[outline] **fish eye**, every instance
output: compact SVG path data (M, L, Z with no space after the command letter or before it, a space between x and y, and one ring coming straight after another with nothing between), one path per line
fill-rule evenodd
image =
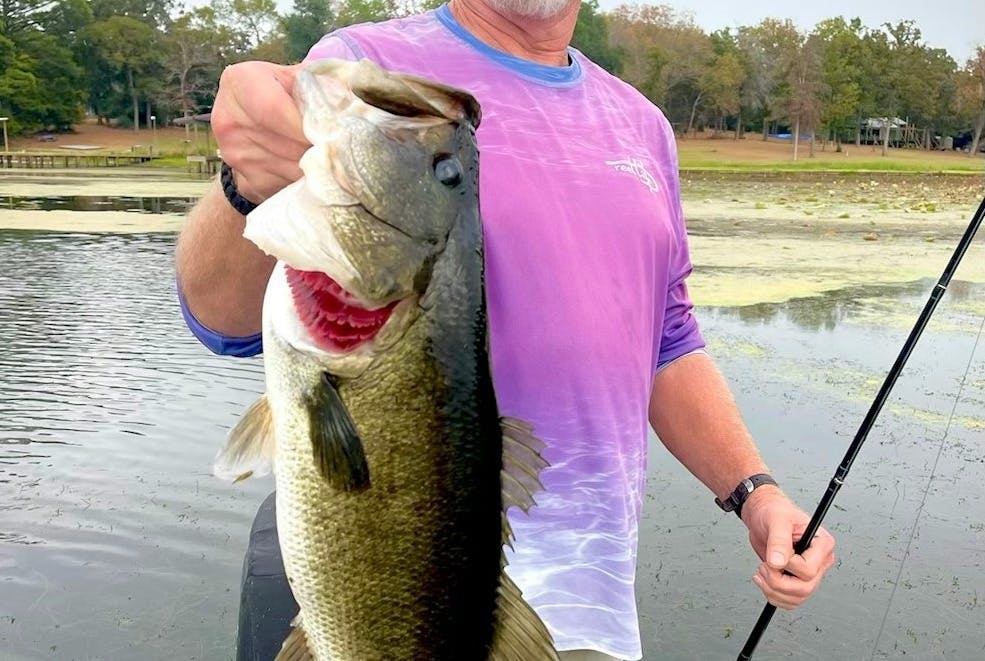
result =
M433 170L436 177L443 185L450 187L458 186L462 182L463 174L462 165L456 157L446 154L442 154L435 157L433 165Z

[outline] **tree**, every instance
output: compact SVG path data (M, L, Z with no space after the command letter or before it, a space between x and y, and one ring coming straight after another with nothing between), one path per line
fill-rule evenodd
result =
M224 26L235 41L234 50L245 54L255 49L271 36L280 21L274 0L212 0L211 7L218 23Z
M71 126L81 120L86 96L83 70L75 61L72 51L53 36L42 32L35 32L20 39L20 51L32 61L33 74L38 83L35 94L37 105L31 114L32 120L42 127L57 130L69 130Z
M973 156L977 154L985 132L985 46L978 46L974 54L967 62L960 76L958 85L960 106L969 118L972 129L972 137L969 147L968 155Z
M811 145L813 157L813 136L822 113L822 97L824 89L821 53L822 44L819 37L813 35L804 41L790 67L787 76L788 95L785 101L786 116L793 122L793 160L797 161L800 133L802 128L808 129L812 135Z
M84 84L81 70L76 63L68 40L45 32L45 25L51 23L58 7L55 2L21 1L0 1L0 100L0 114L10 117L9 130L13 134L41 128L65 129L81 118L84 96Z
M862 96L862 27L860 19L855 18L848 22L842 17L824 20L817 24L812 34L820 43L820 54L823 86L821 111L819 121L833 136L836 143L836 150L841 151L841 134L853 124L857 127Z
M93 17L97 20L107 20L113 17L129 17L140 21L153 28L170 26L173 0L89 0L92 10Z
M661 86L666 90L665 105L668 112L678 118L686 116L686 124L685 133L691 133L694 129L695 122L705 92L702 82L713 63L714 56L709 39L705 33L694 25L679 25L677 28L666 33L663 40L657 47L662 52L665 64L661 72Z
M76 47L80 31L94 20L93 12L89 0L59 0L55 3L46 3L49 7L37 15L37 22L39 29L45 33L58 39L63 46Z
M688 14L679 15L669 7L661 5L621 5L610 14L610 45L625 48L623 78L661 107L672 123L690 130L693 126L704 94L700 82L713 57L709 38L694 23Z
M0 5L0 34L15 39L19 34L39 28L39 20L54 3L50 0L1 0Z
M321 37L332 29L334 18L327 0L294 0L293 11L281 19L281 29L284 35L286 56L289 61L296 62L303 60L309 50Z
M621 5L607 15L609 43L610 48L623 50L621 73L623 78L651 100L658 103L662 100L662 90L657 89L659 85L659 77L663 64L661 56L654 48L664 30L672 26L676 19L674 12L670 7L663 5Z
M956 127L957 89L958 82L956 62L942 49L923 46L920 50L920 57L912 74L922 82L922 93L916 93L906 108L908 118L914 123L924 128L924 148L931 149L930 135L948 133ZM928 88L935 93L927 93Z
M599 12L599 6L597 0L590 0L581 3L572 41L572 45L583 53L594 62L611 73L618 74L621 68L623 53L622 49L614 47L609 42L607 18Z
M154 76L159 68L160 54L156 31L144 22L127 16L114 16L104 21L97 21L86 28L86 36L98 57L107 65L111 80L115 82L122 80L130 102L134 131L139 129L139 102L142 95L146 97L153 89L158 81Z
M891 125L898 118L906 117L917 122L929 120L939 109L935 110L933 97L938 96L948 74L940 74L941 69L954 68L953 61L949 64L945 59L921 43L921 33L912 21L902 21L896 24L883 24L883 30L869 32L864 39L872 65L867 74L872 83L872 93L878 114L884 116L881 129L882 155L887 155L890 141ZM936 94L929 94L927 89L934 89Z
M748 67L746 98L751 102L753 109L761 115L763 124L763 139L767 140L770 121L777 119L788 90L788 74L798 52L802 39L794 24L789 19L782 21L767 17L756 26L740 28L737 37L738 44L745 57Z
M221 31L214 21L214 15L209 8L205 7L176 17L170 29L163 37L162 42L164 58L162 62L165 74L165 93L159 102L167 101L171 104L176 104L178 113L183 116L190 116L198 104L197 100L204 94L211 98L222 67L222 47L216 40Z
M13 41L0 34L0 112L9 117L8 131L15 135L25 130L37 127L40 123L36 110L41 104L38 92L39 87L31 59L18 51Z
M726 117L741 114L742 87L746 77L746 69L734 38L727 28L710 34L710 41L714 56L710 66L706 68L699 83L704 94L708 108L718 115L715 127L716 134L724 126ZM741 119L740 115L734 137L739 138Z
M341 27L361 23L382 21L396 16L400 13L395 0L343 0L336 5L336 26Z

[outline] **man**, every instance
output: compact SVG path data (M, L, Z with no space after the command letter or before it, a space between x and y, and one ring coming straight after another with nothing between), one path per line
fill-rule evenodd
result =
M691 269L681 211L674 135L661 113L634 90L568 47L579 9L578 0L451 0L450 4L421 16L343 29L317 43L308 57L370 58L386 68L416 74L469 90L482 104L480 194L485 234L492 368L501 413L530 421L547 444L544 490L531 514L510 516L518 540L508 570L550 629L558 648L580 659L638 659L642 655L633 584L649 422L667 448L723 502L735 491L752 546L763 560L753 579L771 603L787 609L801 605L834 561L832 536L822 529L804 556L793 555L793 543L809 519L767 479L746 495L747 478L767 473L719 371L705 351L684 282ZM259 352L262 296L273 262L241 236L244 221L217 183L191 213L178 247L178 271L185 316L199 337L216 352L243 355ZM297 162L307 145L290 95L296 68L256 62L229 67L223 74L211 121L224 159L232 167L237 194L258 204L301 175Z

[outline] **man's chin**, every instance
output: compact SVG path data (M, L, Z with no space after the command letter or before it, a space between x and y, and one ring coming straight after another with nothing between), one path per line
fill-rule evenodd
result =
M484 0L488 5L502 14L528 19L547 20L559 17L572 4L572 0Z

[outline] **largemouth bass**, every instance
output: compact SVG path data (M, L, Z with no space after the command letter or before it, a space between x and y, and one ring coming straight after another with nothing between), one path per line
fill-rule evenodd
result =
M274 469L278 528L286 572L301 612L279 658L342 661L557 659L549 633L504 572L503 546L509 539L506 507L530 508L542 468L541 445L524 422L499 418L488 358L475 128L481 111L468 93L422 79L386 72L371 63L327 60L311 64L296 77L296 96L311 147L300 161L305 176L250 213L244 235L279 260L266 290L263 313L266 392L231 432L228 446L216 457L216 474L235 480Z

